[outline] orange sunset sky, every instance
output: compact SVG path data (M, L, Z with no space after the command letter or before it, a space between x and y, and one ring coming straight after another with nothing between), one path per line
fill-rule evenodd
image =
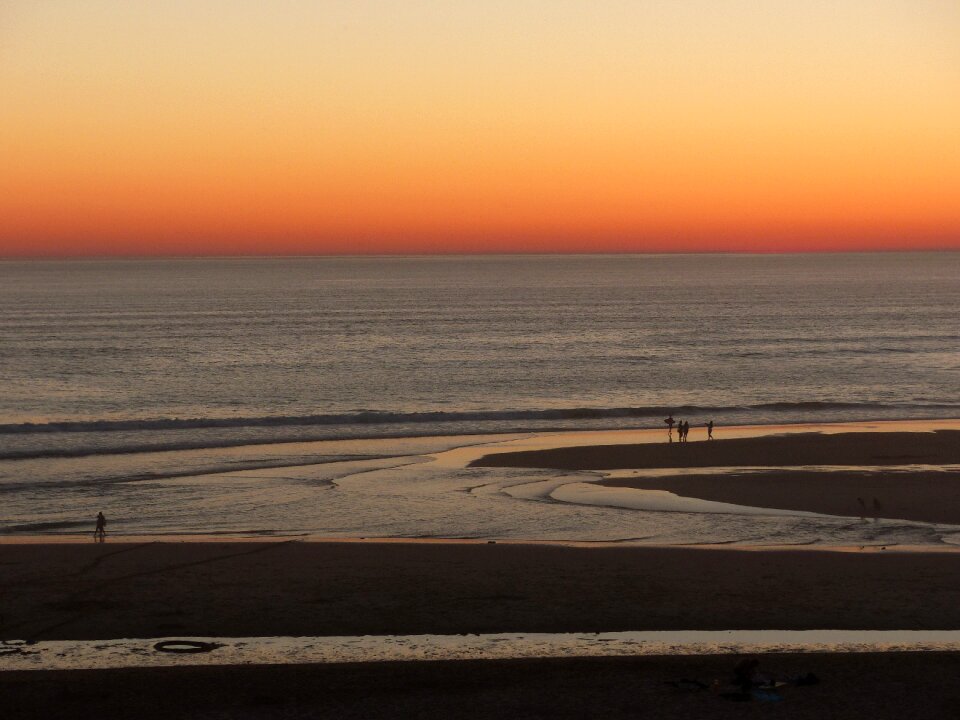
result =
M435 0L226 1L8 0L0 5L0 256L478 252L772 251L960 248L960 4L954 0Z

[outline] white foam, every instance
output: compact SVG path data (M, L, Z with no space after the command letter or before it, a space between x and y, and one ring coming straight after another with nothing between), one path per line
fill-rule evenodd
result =
M514 633L469 635L203 638L125 639L82 641L45 641L28 645L18 641L0 643L0 670L108 669L113 668L206 665L287 664L449 660L494 660L527 658L686 655L834 652L960 651L960 631L776 630L729 630L725 631L653 631L594 633ZM177 654L155 651L154 645L164 639L208 641L220 645L209 653Z

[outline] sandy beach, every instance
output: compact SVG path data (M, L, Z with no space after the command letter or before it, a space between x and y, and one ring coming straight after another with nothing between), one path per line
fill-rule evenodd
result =
M44 640L174 636L330 635L712 629L960 629L960 553L833 552L817 550L756 551L732 549L549 546L532 544L272 542L0 545L0 637Z
M111 535L103 545L76 538L8 537L0 546L0 639L91 640L111 638L312 636L657 630L803 629L960 630L960 553L947 545L925 547L663 547L610 543L554 543L392 539L231 541L163 536L129 541ZM765 702L734 703L708 691L680 691L666 683L681 678L727 681L738 657L734 655L411 662L285 666L239 666L7 672L0 674L0 691L11 717L239 717L276 718L501 717L729 717L761 714ZM761 468L760 472L722 472L606 479L605 485L655 489L726 502L855 516L858 497L881 500L879 516L945 523L960 522L960 511L951 496L958 472L937 469L960 461L957 431L777 435L669 445L658 443L562 447L490 454L474 465L616 471L662 468ZM960 711L960 695L953 680L960 663L958 653L764 654L762 666L776 673L816 672L822 684L786 689L776 712L785 718L951 716Z
M157 542L136 544L7 544L0 546L0 636L32 639L173 636L351 635L401 633L475 633L513 630L590 632L619 629L839 628L960 629L960 557L956 554L621 547L574 547L503 543L380 542ZM109 669L0 672L5 717L219 718L586 718L750 717L772 711L764 701L734 702L708 690L680 690L667 683L688 678L708 685L718 678L727 690L738 655L732 655ZM817 674L819 685L782 688L775 710L783 718L862 717L951 717L960 709L960 693L954 680L960 665L959 653L763 654L761 668L776 675Z

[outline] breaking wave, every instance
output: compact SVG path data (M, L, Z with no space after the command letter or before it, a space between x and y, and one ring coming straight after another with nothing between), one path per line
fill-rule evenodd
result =
M807 402L775 402L750 405L704 406L693 405L596 408L591 407L526 410L400 412L363 410L352 413L278 416L130 419L0 424L0 434L115 432L231 428L248 428L405 424L463 422L525 421L634 418L649 419L672 413L697 416L738 412L812 412L838 410L876 411L905 410L960 410L960 404L941 403L901 404L811 401Z

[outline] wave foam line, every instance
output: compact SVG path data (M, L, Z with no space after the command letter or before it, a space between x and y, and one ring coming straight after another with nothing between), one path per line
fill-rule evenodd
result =
M839 410L887 410L904 409L927 410L960 410L960 404L940 403L904 404L808 401L804 402L775 402L736 406L730 405L716 406L676 405L606 408L581 407L577 408L479 411L429 411L408 413L367 410L352 413L279 416L131 419L0 424L0 434L111 432L264 427L402 424L528 420L565 420L619 418L656 418L667 414L700 415L739 412L777 412Z

